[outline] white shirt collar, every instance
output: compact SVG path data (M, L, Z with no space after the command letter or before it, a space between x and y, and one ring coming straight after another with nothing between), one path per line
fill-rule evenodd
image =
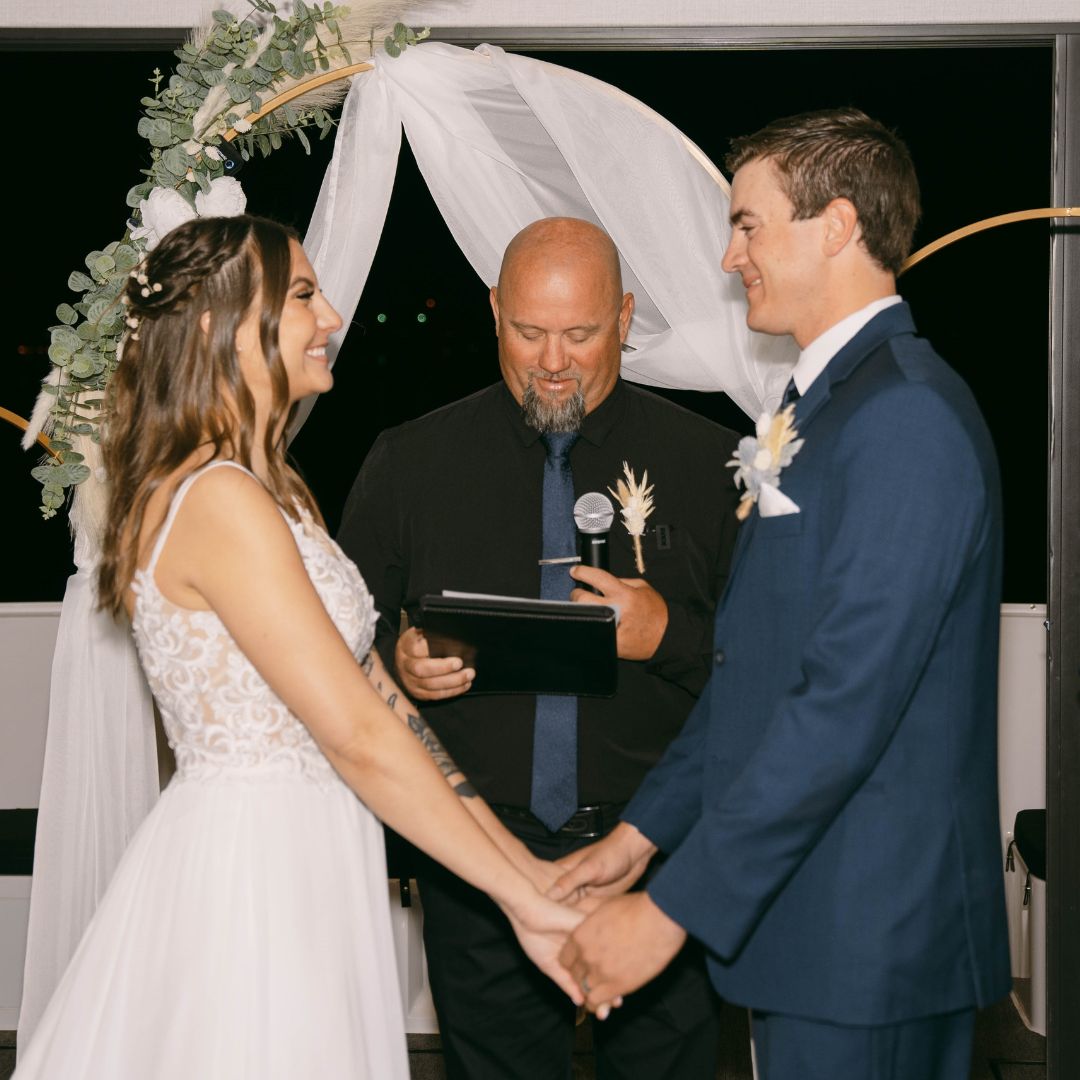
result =
M821 334L802 350L792 372L792 376L801 396L805 394L833 357L876 315L887 308L901 302L902 298L895 294L874 301L839 321Z

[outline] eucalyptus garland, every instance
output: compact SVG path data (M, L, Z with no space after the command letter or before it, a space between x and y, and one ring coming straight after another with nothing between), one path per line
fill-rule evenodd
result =
M366 24L367 37L359 37L346 7L295 0L289 17L282 17L272 0L253 0L246 16L215 10L211 21L174 52L179 62L167 80L156 68L150 81L154 93L142 98L138 132L149 144L149 166L141 171L146 178L127 193L127 204L134 212L122 238L86 255L85 268L71 273L67 284L81 299L58 305L48 353L53 368L42 389L48 416L44 419L55 455L31 471L42 485L42 516L52 518L73 489L92 474L83 452L86 438L97 443L105 388L119 361L118 349L126 325L120 297L126 280L156 239L142 221L149 200L162 192L177 193L194 211L205 207L215 185L257 154L267 158L288 137L295 137L310 154L312 134L325 139L336 123L325 105L343 96L341 88L296 98L262 117L254 116L278 94L313 77L354 63L349 46L363 46L366 56L374 53L374 31ZM427 36L398 23L381 44L391 57Z

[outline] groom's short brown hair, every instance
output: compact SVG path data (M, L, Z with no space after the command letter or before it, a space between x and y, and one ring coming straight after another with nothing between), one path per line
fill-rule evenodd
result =
M774 121L753 134L734 139L724 164L731 173L755 159L769 159L776 167L782 188L794 207L794 220L817 217L834 198L847 198L856 209L866 251L881 267L896 274L910 251L913 232L920 213L919 187L908 149L896 133L856 108L839 108L800 114Z

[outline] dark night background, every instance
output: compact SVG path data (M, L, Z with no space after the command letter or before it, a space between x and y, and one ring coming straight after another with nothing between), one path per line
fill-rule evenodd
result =
M719 165L731 136L751 131L777 116L830 105L854 104L900 130L912 152L923 190L924 211L915 249L953 229L991 215L1050 204L1052 56L1049 47L1004 47L707 52L561 52L532 54L586 72L622 88L672 120ZM0 80L11 107L5 128L9 247L0 336L0 405L27 417L48 364L45 353L56 304L71 300L65 281L88 252L121 237L128 212L123 199L145 161L144 144L135 132L140 100L155 65L167 72L175 63L171 52L5 52ZM318 403L292 448L333 529L356 471L378 431L484 386L499 376L486 290L449 236L404 143L398 177L378 255L336 368L336 388ZM1046 537L1049 224L1031 223L991 230L937 253L900 280L900 291L911 303L920 329L971 384L993 432L1003 470L1006 518L1005 602L1043 602L1046 598ZM37 484L28 475L37 458L18 449L19 431L0 422L0 476L7 557L0 566L0 602L58 600L72 567L65 517L40 521ZM241 176L250 210L289 222L304 232L332 146L327 139L307 158L297 142L247 166ZM748 431L750 421L723 396L672 392L669 396L732 427Z

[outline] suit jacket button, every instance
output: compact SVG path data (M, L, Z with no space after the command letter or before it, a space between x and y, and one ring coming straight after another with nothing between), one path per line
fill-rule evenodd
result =
M723 650L717 650L715 654L715 666L722 666L725 662L726 658L725 654Z

